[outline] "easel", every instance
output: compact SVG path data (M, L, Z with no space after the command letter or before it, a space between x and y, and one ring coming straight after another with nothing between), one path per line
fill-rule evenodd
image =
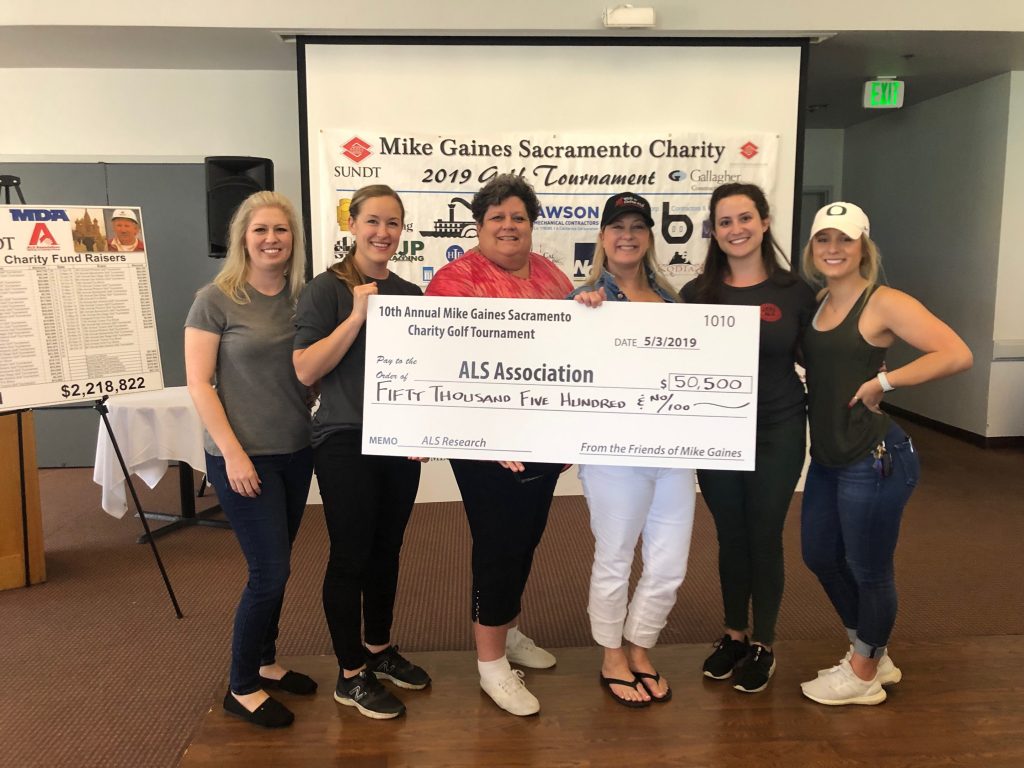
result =
M94 409L99 413L117 457L127 487L135 504L137 515L143 526L145 534L139 541L148 541L178 619L184 618L156 545L155 536L149 525L146 514L143 509L118 443L108 417L109 410L106 404L107 395L89 405L63 405L55 406L52 410L71 410Z
M182 619L183 615L156 546L155 541L115 436L108 419L107 395L92 405L64 405L55 407L70 409L95 408L101 416L133 499L155 559L174 609L177 618ZM23 547L26 587L31 586L31 574L29 558L30 551L28 529L28 508L26 494L26 470L22 416L25 409L18 409L17 414L19 459L21 490L21 509L23 536ZM11 189L14 189L21 204L26 204L21 188L21 177L0 174L0 187L3 191L4 205L10 205Z

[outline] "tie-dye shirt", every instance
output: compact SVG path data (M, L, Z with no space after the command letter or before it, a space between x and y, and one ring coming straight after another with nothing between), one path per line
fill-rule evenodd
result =
M530 253L530 278L519 278L494 264L477 250L473 250L445 266L434 275L425 292L428 296L549 299L563 299L574 289L566 275L554 264L539 254Z

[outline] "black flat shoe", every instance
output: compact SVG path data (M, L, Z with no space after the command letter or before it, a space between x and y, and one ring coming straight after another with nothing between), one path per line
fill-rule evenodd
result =
M294 722L294 714L282 704L273 698L269 698L254 711L250 712L237 700L229 689L226 694L223 703L223 707L226 712L242 719L254 725L266 728L276 728L289 726Z
M315 693L318 688L317 682L305 674L289 670L280 680L273 679L260 676L260 682L264 689L275 689L298 695L310 695Z

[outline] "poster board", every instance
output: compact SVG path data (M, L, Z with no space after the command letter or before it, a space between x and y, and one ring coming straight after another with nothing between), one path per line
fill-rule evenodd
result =
M107 395L164 388L141 210L131 206L24 205L0 207L0 411L95 400Z

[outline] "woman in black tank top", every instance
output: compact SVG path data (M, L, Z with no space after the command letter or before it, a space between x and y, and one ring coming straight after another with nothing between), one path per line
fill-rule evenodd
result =
M887 697L882 686L898 682L903 677L886 652L895 618L897 605L893 561L903 509L919 477L919 460L909 437L879 409L884 392L933 380L970 368L973 355L957 334L910 295L878 284L879 254L869 235L869 221L859 206L835 202L817 212L803 256L803 269L810 280L824 286L820 307L802 341L807 377L812 459L804 491L801 525L803 559L820 581L845 626L851 645L842 661L801 685L805 696L826 705L879 704ZM924 353L907 364L890 371L883 366L886 350L899 338Z

